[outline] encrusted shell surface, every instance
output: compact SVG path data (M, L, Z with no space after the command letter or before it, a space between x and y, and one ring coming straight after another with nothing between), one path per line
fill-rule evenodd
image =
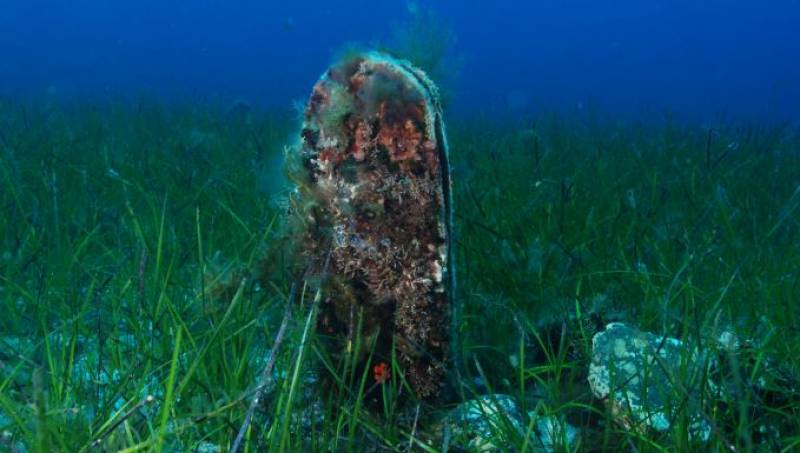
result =
M329 69L314 86L306 109L298 154L303 174L305 206L311 205L301 251L306 260L318 262L329 253L328 278L318 324L319 332L332 338L333 349L346 350L360 316L363 338L376 338L374 360L390 361L393 349L403 368L406 379L419 396L427 399L438 394L447 365L450 336L452 277L449 177L446 142L437 91L425 74L407 62L374 52L346 58Z

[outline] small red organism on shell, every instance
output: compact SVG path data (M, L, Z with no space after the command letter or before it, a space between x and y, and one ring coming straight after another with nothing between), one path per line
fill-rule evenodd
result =
M388 380L390 376L389 368L387 362L381 362L373 367L373 377L376 383L382 384Z

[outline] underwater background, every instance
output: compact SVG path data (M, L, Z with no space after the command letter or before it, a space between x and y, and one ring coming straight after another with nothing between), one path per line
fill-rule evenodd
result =
M462 1L334 2L196 1L7 0L0 3L0 452L182 451L796 451L800 446L800 1ZM420 399L406 381L397 356L376 350L374 337L347 336L344 350L333 354L317 308L323 298L320 280L298 278L294 214L315 208L301 203L291 165L315 99L311 90L330 66L371 49L409 61L424 71L439 88L448 145L454 270L454 322L439 333L453 345L441 398ZM434 103L436 93L426 85L425 103Z
M66 100L151 95L163 100L241 99L270 109L284 109L294 100L304 100L310 87L335 54L350 45L380 45L407 50L413 46L431 46L425 51L449 58L441 63L442 84L451 84L453 109L462 114L478 112L515 117L536 112L588 108L631 115L660 114L666 111L705 118L722 115L791 121L800 105L800 30L800 6L795 0L691 1L500 1L320 2L307 0L286 2L196 0L191 2L145 0L137 2L31 0L4 2L0 19L2 95L49 96Z

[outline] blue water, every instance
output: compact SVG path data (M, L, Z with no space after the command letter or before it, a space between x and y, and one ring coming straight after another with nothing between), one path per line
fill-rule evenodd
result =
M672 0L581 0L384 2L300 0L288 2L244 0L139 0L5 0L0 3L0 95L13 97L71 99L112 99L145 96L168 100L242 100L267 108L289 109L294 101L305 98L314 81L339 51L354 44L403 48L403 28L428 17L431 10L438 18L431 35L455 37L446 51L446 70L437 72L448 93L450 113L520 116L546 111L596 110L623 116L671 113L688 117L712 118L727 117L782 121L800 118L800 2L795 0Z

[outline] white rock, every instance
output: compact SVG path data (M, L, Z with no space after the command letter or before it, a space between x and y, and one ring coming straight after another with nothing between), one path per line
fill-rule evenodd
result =
M690 434L697 440L706 441L710 438L711 428L702 416L697 405L700 398L699 387L712 385L707 379L703 381L704 371L708 364L707 355L683 344L680 340L639 331L620 323L612 323L592 338L592 358L588 378L589 384L594 395L610 404L617 421L632 430L643 431L650 429L661 432L669 430L673 424L675 408L688 407L690 420ZM672 382L680 382L681 386L674 386Z

